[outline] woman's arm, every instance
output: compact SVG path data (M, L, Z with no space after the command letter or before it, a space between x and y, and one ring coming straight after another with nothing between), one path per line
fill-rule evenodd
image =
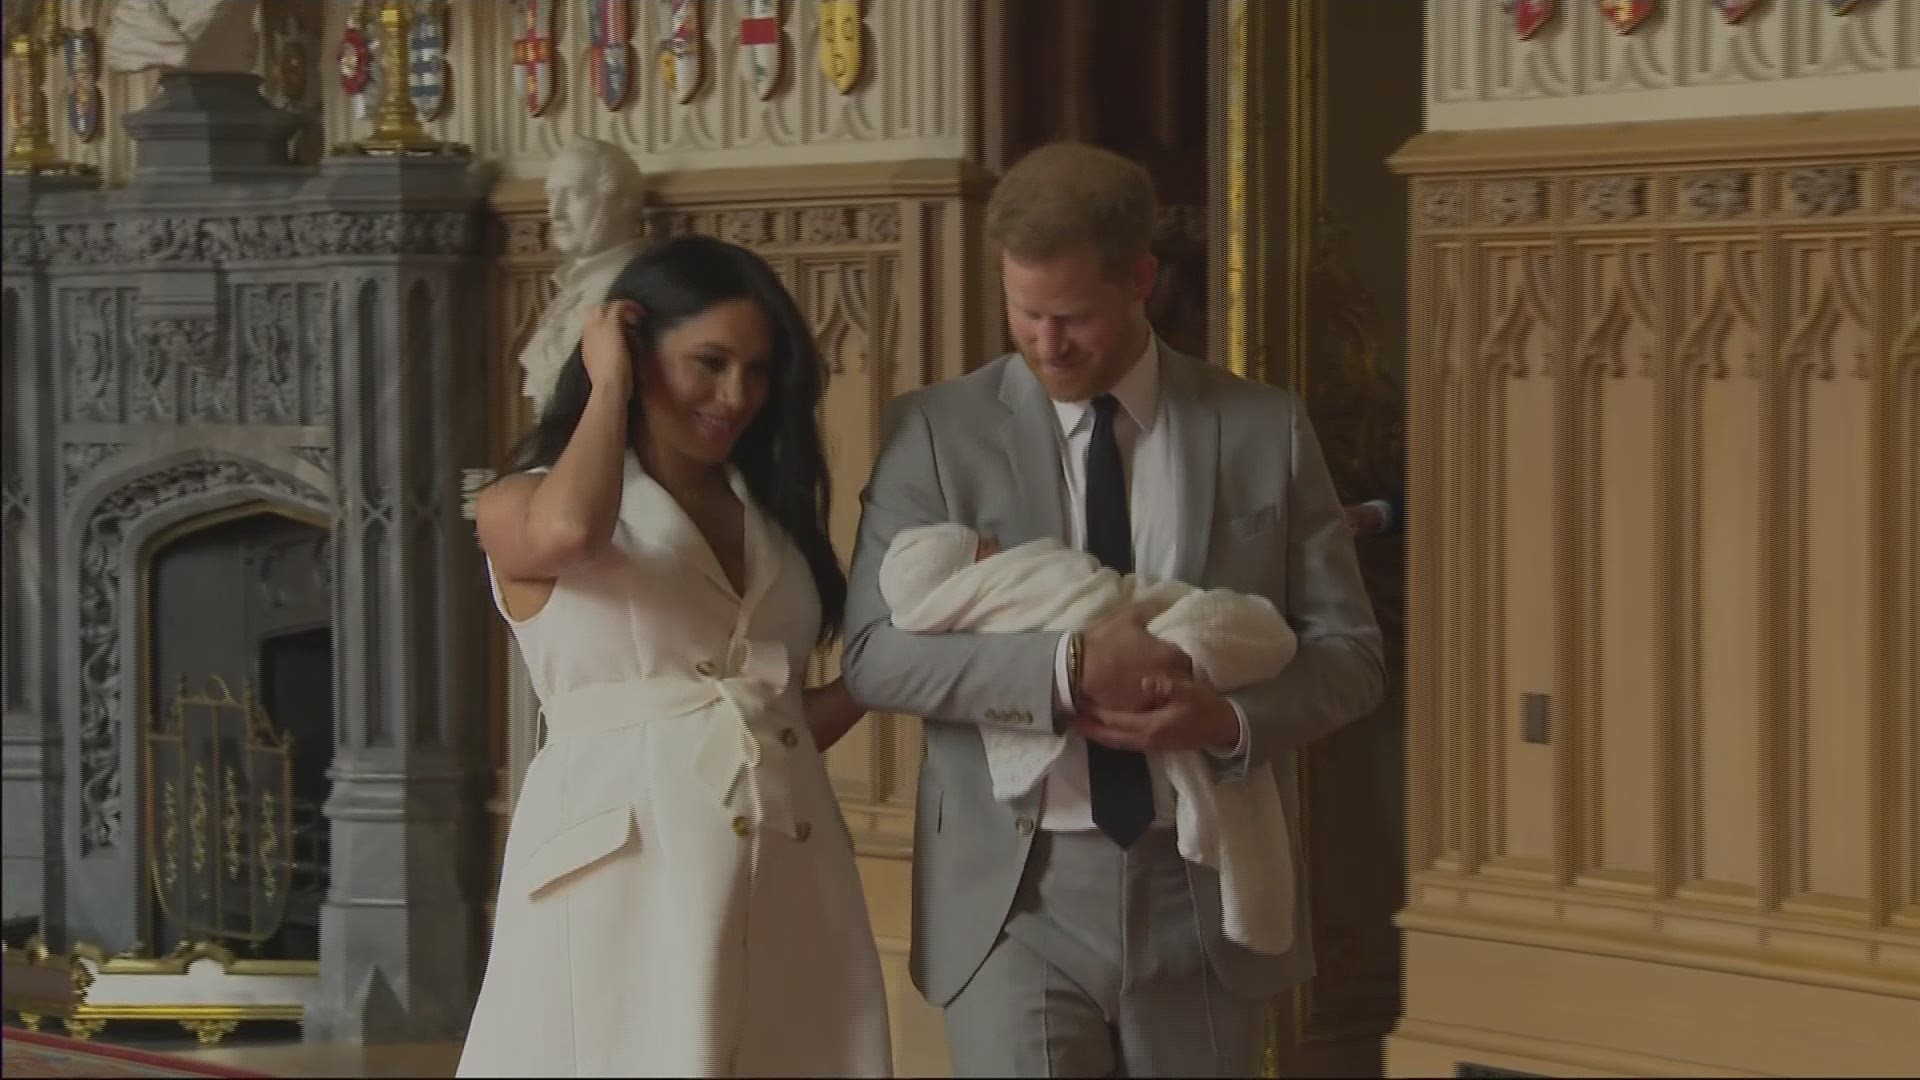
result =
M807 689L803 696L805 714L817 748L823 754L836 743L864 716L865 712L847 690L843 680L837 678L825 686Z
M623 335L624 320L631 316L616 303L590 310L582 347L587 355L592 387L578 426L549 473L539 476L523 474L505 479L482 492L476 507L476 522L482 544L504 581L550 581L569 567L597 556L610 541L619 510L633 379Z

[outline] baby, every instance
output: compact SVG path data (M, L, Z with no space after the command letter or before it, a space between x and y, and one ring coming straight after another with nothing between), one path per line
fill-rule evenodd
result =
M941 524L901 530L882 561L878 584L897 628L915 633L1069 631L1089 629L1130 604L1148 618L1147 630L1190 656L1195 677L1222 693L1274 677L1293 659L1298 639L1280 612L1263 597L1120 574L1055 539L1040 539L1003 551L965 525ZM1174 791L1175 825L1182 857L1219 871L1224 926L1230 940L1265 953L1285 953L1292 944L1293 869L1283 813L1271 769L1263 765L1235 779L1220 779L1219 766L1200 750L1164 754L1167 778ZM1012 731L983 725L981 734L996 799L1011 802L1031 794L1066 745L1066 737L1050 732Z

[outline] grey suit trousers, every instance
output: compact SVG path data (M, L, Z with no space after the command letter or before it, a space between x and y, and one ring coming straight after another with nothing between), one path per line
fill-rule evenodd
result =
M1245 999L1228 991L1210 968L1187 873L1170 829L1156 828L1124 851L1099 832L1042 833L1037 836L1007 923L982 966L945 1011L954 1075L1046 1077L1257 1076L1264 1045L1266 1002Z

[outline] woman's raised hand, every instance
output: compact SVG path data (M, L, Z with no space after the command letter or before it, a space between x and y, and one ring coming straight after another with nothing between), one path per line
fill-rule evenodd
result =
M633 360L629 344L630 330L639 324L642 316L642 306L631 300L616 300L590 306L583 321L581 345L584 365L593 388L620 390L623 397L630 393L633 382Z

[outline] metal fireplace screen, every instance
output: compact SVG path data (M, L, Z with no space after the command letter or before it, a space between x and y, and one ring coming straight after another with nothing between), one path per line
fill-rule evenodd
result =
M152 726L145 741L146 860L161 911L182 934L202 941L265 942L280 929L286 910L292 870L291 834L292 772L288 741L273 725L248 684L237 699L221 677L207 675L202 692L192 694L183 676L170 708Z

